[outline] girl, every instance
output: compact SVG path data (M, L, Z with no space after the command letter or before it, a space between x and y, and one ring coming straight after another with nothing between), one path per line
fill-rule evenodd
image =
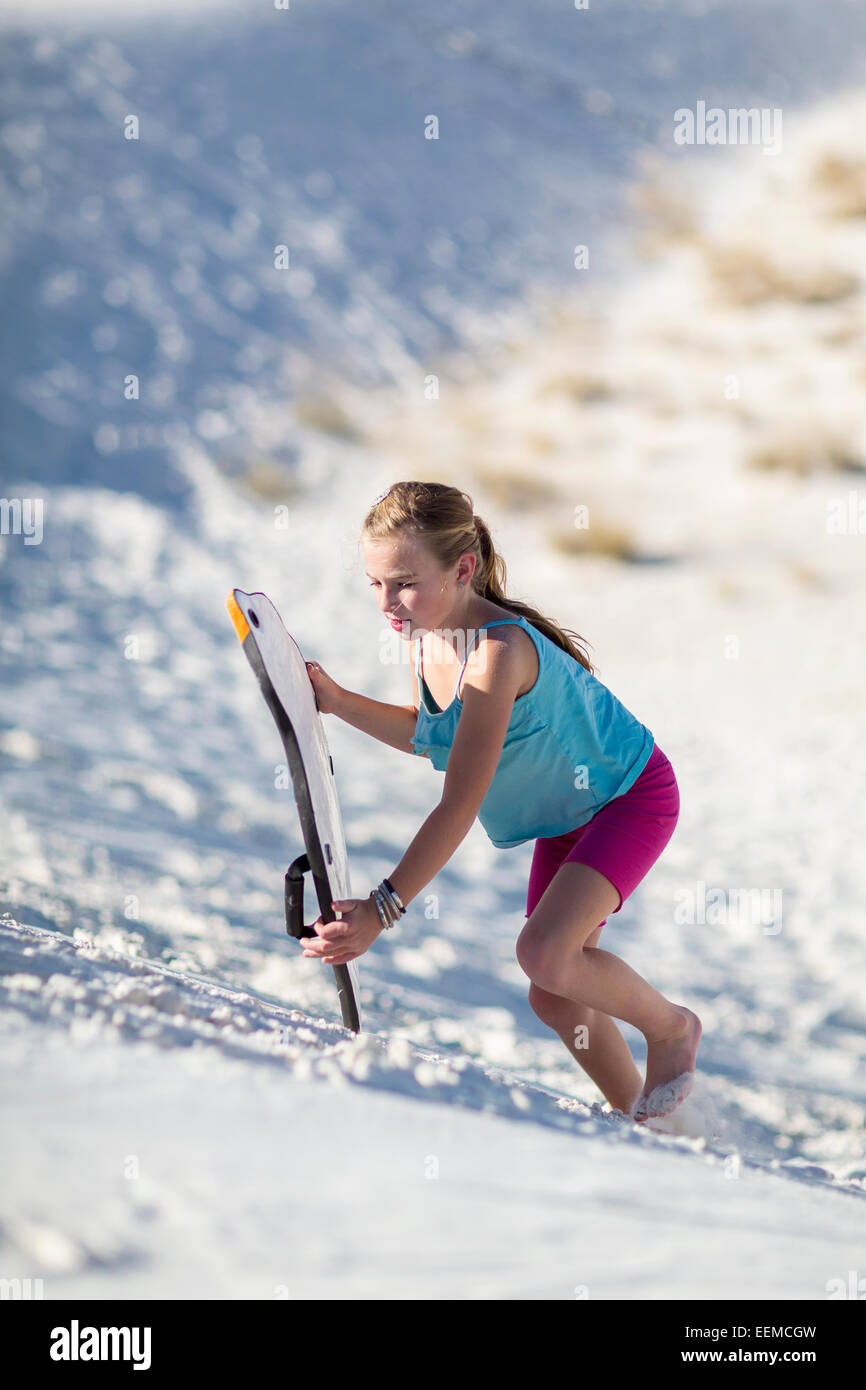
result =
M379 608L402 638L415 644L412 706L387 705L339 687L316 662L306 663L319 707L399 750L427 756L445 776L441 801L420 828L396 868L368 897L332 903L341 920L314 923L317 935L304 939L304 955L340 964L360 956L446 864L478 816L494 845L507 848L535 838L524 925L517 942L517 960L530 981L529 1002L537 1016L554 1030L612 1107L640 1122L671 1112L691 1090L702 1023L692 1011L665 998L617 956L597 946L608 915L618 910L664 849L678 821L679 795L672 767L650 733L594 675L580 637L505 593L505 566L467 494L443 483L398 482L375 500L363 523L362 542L368 574ZM647 1065L643 1083L615 1019L628 1021L647 1038Z

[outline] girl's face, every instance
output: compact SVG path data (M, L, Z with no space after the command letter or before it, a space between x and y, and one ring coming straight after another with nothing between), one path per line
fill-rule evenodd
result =
M392 541L363 541L363 548L367 575L380 610L391 622L393 629L405 637L420 635L418 630L432 630L440 626L452 606L453 594L443 593L443 585L447 585L447 577L439 568L434 558L417 537L403 535Z

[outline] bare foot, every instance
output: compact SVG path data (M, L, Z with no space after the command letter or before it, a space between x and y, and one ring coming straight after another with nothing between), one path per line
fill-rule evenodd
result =
M667 1037L648 1043L646 1079L643 1090L634 1107L633 1118L640 1123L652 1117L658 1117L669 1113L686 1098L692 1087L698 1045L702 1031L700 1019L687 1007L674 1005L682 1020L680 1026Z

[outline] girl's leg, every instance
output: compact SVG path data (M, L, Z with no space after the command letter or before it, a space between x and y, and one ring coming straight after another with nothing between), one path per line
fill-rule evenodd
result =
M631 1024L643 1033L647 1042L646 1094L694 1068L701 1027L699 1019L689 1009L671 1003L615 954L585 944L599 923L620 906L620 893L604 875L587 864L569 861L561 864L530 915L517 941L517 960L532 982L551 994L564 997Z
M538 1018L556 1033L611 1106L628 1114L642 1090L642 1082L625 1039L612 1018L583 1004L549 993L531 981L529 992L529 1003ZM605 922L601 922L587 938L586 946L596 946Z
M579 1003L548 993L532 982L529 988L529 1002L536 1015L556 1033L611 1106L629 1115L642 1089L642 1081L625 1039L612 1017ZM585 1028L586 1045L581 1047L585 1034L576 1035L578 1027Z

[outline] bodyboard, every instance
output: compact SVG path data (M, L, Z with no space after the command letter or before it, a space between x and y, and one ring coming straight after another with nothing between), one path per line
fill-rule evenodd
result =
M273 603L262 593L249 594L236 588L225 601L238 637L280 733L288 763L308 863L302 866L312 874L319 910L326 922L339 919L330 902L352 897L346 847L333 764L315 694L301 649L284 625ZM361 1030L360 990L356 961L343 965L332 965L344 1026L357 1033ZM289 882L287 874L286 900L288 921ZM303 903L303 874L299 886Z

